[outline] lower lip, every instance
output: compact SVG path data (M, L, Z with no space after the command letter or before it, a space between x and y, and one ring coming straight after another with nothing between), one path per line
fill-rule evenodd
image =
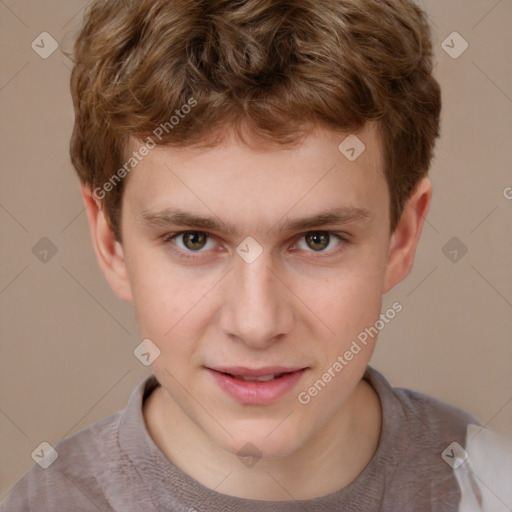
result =
M305 373L306 369L299 370L295 372L285 374L281 377L267 381L243 381L214 370L208 369L221 389L237 401L243 404L255 404L259 405L268 404L275 402L294 388Z

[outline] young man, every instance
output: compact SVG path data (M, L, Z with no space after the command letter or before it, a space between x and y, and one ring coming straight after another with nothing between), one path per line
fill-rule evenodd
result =
M394 389L369 363L379 330L403 310L399 301L382 312L382 297L409 274L433 190L427 174L439 130L440 90L432 75L430 30L424 13L410 0L285 0L279 1L93 0L77 42L71 85L76 117L70 152L80 178L95 250L104 274L119 298L134 303L142 343L137 350L155 372L135 389L126 408L59 442L54 449L59 456L44 468L37 465L12 489L4 510L143 511L432 511L483 510L487 499L467 459L467 439L479 423L463 411L410 390Z

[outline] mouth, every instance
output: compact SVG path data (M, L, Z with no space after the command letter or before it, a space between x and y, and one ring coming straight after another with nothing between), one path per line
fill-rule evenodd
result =
M282 376L307 369L307 367L294 367L272 366L251 369L247 367L238 366L236 367L226 367L208 368L210 369L234 378L247 381L267 381L282 377Z
M223 372L226 376L232 377L239 380L248 381L253 381L264 382L280 378L288 373L292 373L292 372L273 374L266 375L257 377L244 376L240 375L235 375L228 373Z
M240 367L206 368L210 373L220 388L226 393L237 401L243 404L257 404L261 405L275 402L293 389L308 369L308 367L278 367L274 366L255 369L244 367Z

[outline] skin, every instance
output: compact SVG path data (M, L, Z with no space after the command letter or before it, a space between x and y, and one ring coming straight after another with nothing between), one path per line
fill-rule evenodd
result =
M375 126L369 123L357 134L367 149L352 163L337 148L348 134L317 127L300 145L287 149L264 146L255 139L248 147L230 134L222 144L210 149L157 147L129 174L123 198L121 224L123 243L117 242L105 219L100 203L86 186L82 189L97 257L108 282L120 298L134 303L141 339L150 338L161 353L151 366L161 385L145 402L144 415L150 435L169 460L204 486L229 495L262 500L310 499L337 491L354 481L371 459L378 446L383 414L378 396L362 376L375 346L376 336L306 406L298 402L298 393L307 390L350 346L359 333L379 320L384 295L409 274L432 194L431 182L425 177L415 189L393 234L389 230L389 195L382 168L382 155ZM295 388L276 402L268 405L242 405L221 391L204 366L262 366L276 365L309 367ZM141 220L142 213L155 212L171 206L233 224L239 231L238 235L200 229L194 226L148 225ZM268 230L279 223L346 205L367 209L369 217L340 224L326 224L310 230L276 233ZM250 235L263 247L263 253L250 265L235 252L238 245ZM250 441L262 455L254 465L246 465L236 454ZM198 246L183 236L171 240L164 237L185 230L210 233ZM351 243L325 236L325 230L348 235ZM324 239L311 241L305 236L311 231L324 233Z

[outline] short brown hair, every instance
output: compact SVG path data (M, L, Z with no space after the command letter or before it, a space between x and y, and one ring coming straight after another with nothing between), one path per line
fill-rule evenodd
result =
M343 131L359 130L368 121L376 121L383 153L384 169L391 197L390 207L391 231L395 229L407 200L420 179L428 173L439 128L441 101L440 87L432 75L432 44L427 14L411 0L92 0L74 48L71 89L75 112L75 120L70 149L71 158L82 183L94 188L103 186L126 162L126 150L129 140L151 138L158 126L166 126L156 143L171 145L217 144L222 127L229 126L242 138L240 127L246 125L266 142L283 146L297 144L316 124ZM102 199L107 219L117 238L121 241L120 224L121 202L124 180L119 180ZM170 121L193 97L194 109L171 125Z

